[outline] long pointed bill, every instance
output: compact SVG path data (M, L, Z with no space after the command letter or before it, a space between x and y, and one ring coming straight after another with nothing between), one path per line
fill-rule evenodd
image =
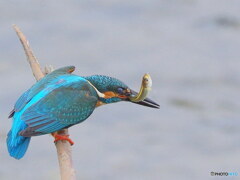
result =
M129 97L129 101L130 101L137 104L154 108L160 108L160 105L159 105L147 97L148 94L151 89L152 84L152 80L149 74L145 74L143 77L141 87L139 93L134 92L136 91L131 90L131 95Z
M129 99L129 101L133 102L133 103L149 107L154 108L155 108L159 109L160 107L161 106L152 100L148 98L146 98L143 100L138 102L134 102ZM132 90L131 91L133 96L136 96L138 93Z

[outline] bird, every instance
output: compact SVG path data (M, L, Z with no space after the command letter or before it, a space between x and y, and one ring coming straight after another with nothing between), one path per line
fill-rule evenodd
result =
M68 66L57 69L48 74L36 83L20 96L20 97L16 102L13 109L8 117L13 119L11 128L7 135L6 143L10 156L16 159L21 159L25 154L28 148L31 138L32 137L47 134L52 134L55 139L54 143L59 140L67 140L72 145L73 141L67 136L57 134L56 132L80 123L87 119L97 107L107 104L123 101L131 102L130 97L136 95L137 93L129 88L128 86L121 81L115 78L103 75L79 76L71 73L75 70L75 66ZM148 98L146 98L139 102L132 102L153 108L159 108L160 106L155 102Z

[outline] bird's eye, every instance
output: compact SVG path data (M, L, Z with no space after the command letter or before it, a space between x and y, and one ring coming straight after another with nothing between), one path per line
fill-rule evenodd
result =
M119 93L120 94L124 94L124 89L120 87L117 89L118 94Z

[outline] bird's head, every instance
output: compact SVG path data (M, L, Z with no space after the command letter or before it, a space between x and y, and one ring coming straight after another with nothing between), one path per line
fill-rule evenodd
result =
M95 75L91 76L85 77L101 94L102 92L102 96L99 97L99 101L98 106L103 104L114 103L114 102L127 101L146 106L154 108L159 108L160 106L149 98L146 98L142 101L138 102L134 102L130 100L131 95L132 96L135 96L137 93L129 88L128 86L118 79L107 76L99 75Z

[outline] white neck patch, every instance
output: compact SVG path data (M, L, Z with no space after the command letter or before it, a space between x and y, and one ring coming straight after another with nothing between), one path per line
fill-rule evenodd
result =
M88 83L94 88L97 93L99 97L104 98L106 96L104 94L98 91L96 87L92 85L92 83L87 80Z

